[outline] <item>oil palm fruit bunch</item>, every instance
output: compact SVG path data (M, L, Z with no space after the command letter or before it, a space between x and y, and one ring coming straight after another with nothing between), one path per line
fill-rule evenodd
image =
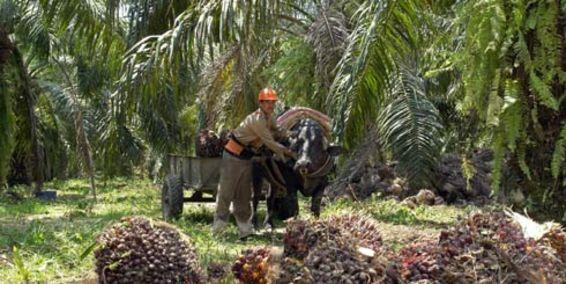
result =
M537 244L535 240L524 236L520 226L502 213L490 213L488 214L475 214L463 222L448 230L441 232L439 240L439 250L437 261L442 272L442 280L454 282L470 281L475 282L489 281L507 283L521 283L536 282L559 283L560 273L560 264L557 259L548 248ZM505 279L500 279L501 275L505 275Z
M243 283L252 284L261 284L268 283L269 261L271 253L269 249L265 247L257 247L255 248L251 248L244 250L233 265L232 267L232 271L235 277Z
M560 283L561 272L560 262L549 248L538 244L534 239L524 237L521 227L502 213L490 213L488 214L475 214L453 227L441 232L438 242L417 243L404 248L399 253L397 262L401 263L401 275L406 282L418 281L427 281L447 283Z
M228 271L229 265L228 266L225 264L216 262L212 262L208 264L207 268L207 272L209 280L216 279L220 279L224 277Z
M561 271L559 277L562 279L566 279L566 233L559 227L555 227L545 234L541 240L538 242L545 247L551 247L554 251L554 253L560 262L557 266L559 271Z
M385 268L388 264L381 263L382 259L374 255L370 256L364 253L360 249L360 241L355 237L348 233L330 237L322 236L318 243L309 253L304 262L307 273L301 277L305 282L316 283L393 283L386 273Z
M437 261L438 249L437 245L433 242L418 242L403 248L399 253L400 272L403 279L410 282L424 280L429 280L438 278L440 271Z
M281 265L281 272L277 283L289 282L296 283L392 283L396 282L385 272L390 268L389 261L391 254L382 244L382 239L379 233L377 224L371 219L363 215L350 213L313 221L293 220L287 222L287 229L284 239L284 250L287 257Z
M284 256L291 257L301 260L307 256L310 248L316 244L318 237L318 230L320 226L315 222L306 221L306 220L293 219L286 222L286 230L283 241L284 245Z
M98 247L94 252L95 258L96 271L101 282L106 283L201 283L203 278L200 270L197 265L198 261L196 253L186 237L182 236L176 229L167 223L159 222L153 222L143 217L123 217L120 222L109 227L97 237Z
M288 221L284 238L284 244L285 256L298 258L302 260L308 255L309 249L314 247L321 235L338 236L345 233L349 234L360 242L361 245L376 251L380 249L382 242L381 236L378 230L377 223L364 215L350 213L313 221L297 220Z
M566 265L566 232L559 228L552 229L543 236L542 241L553 248L563 264Z
M196 148L195 146L197 156L202 157L219 157L222 155L223 149L225 145L228 141L228 131L222 131L219 136L213 131L206 129L202 129L198 134L196 140Z
M346 232L359 241L360 246L369 248L375 251L379 251L382 246L382 238L379 232L377 223L372 219L366 216L359 214L350 213L346 214L331 216L323 221L328 226L335 226L338 231Z
M289 284L287 283L301 284L312 283L312 281L306 279L310 279L310 273L304 265L303 261L290 257L286 257L281 260L280 264L279 273L276 277L274 283L279 284Z

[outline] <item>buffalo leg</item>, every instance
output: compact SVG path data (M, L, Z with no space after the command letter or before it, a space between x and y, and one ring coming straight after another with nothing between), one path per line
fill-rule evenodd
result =
M321 209L321 203L325 187L326 186L318 186L316 190L314 192L312 197L311 198L311 211L316 218L320 217Z
M277 217L281 220L285 220L297 216L299 212L297 193L297 190L290 190L287 188L287 195L281 198L277 198L275 202L275 209Z
M266 197L267 213L265 217L264 224L264 226L269 227L272 229L274 228L273 218L274 218L276 211L276 201L277 201L276 197L274 193L273 186L270 185Z
M260 199L259 193L260 195L261 191L261 187L259 187L259 190L254 184L253 191L252 210L252 222L255 228L258 228L257 215L257 211Z

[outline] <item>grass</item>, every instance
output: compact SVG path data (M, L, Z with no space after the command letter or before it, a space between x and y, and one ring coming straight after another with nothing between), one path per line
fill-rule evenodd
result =
M23 201L15 202L4 196L0 198L0 278L2 283L20 283L24 282L43 283L67 283L94 278L94 259L92 253L81 256L93 243L97 235L107 226L115 222L124 216L141 215L161 220L160 205L160 187L147 180L114 179L99 187L99 199L96 204L90 200L88 184L85 180L73 180L52 182L45 187L57 189L58 199L53 202L45 202L29 197L29 189L18 188L19 192L27 196ZM382 229L382 234L386 242L396 248L400 248L405 244L419 238L434 238L440 230L455 223L459 217L478 209L474 207L426 206L410 209L392 200L371 199L365 202L342 201L327 205L323 211L323 216L356 211L374 217ZM203 268L211 261L230 264L243 248L260 245L282 245L282 233L263 234L244 242L238 240L236 227L231 225L226 235L219 238L212 235L211 230L214 208L214 204L186 204L182 217L173 223L189 236L196 246ZM301 218L310 218L307 199L301 199ZM223 282L231 283L233 279L228 276ZM260 215L265 214L265 207L260 207ZM283 227L283 223L278 223L278 227Z

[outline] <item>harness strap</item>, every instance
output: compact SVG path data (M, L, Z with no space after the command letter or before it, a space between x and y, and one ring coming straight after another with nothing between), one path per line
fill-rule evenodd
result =
M334 166L332 162L331 163L332 160L330 156L327 156L325 162L319 169L312 173L308 173L306 176L310 178L321 177L329 173L333 167Z
M276 160L270 159L271 165L274 172L277 177L281 182L284 186L286 184L285 181L285 180L279 168L279 167L275 161Z

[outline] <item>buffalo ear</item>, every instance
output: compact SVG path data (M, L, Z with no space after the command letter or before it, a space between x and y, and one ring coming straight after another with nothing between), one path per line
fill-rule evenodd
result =
M343 147L338 145L332 145L327 148L327 152L328 152L330 156L336 156L340 155L343 151Z

